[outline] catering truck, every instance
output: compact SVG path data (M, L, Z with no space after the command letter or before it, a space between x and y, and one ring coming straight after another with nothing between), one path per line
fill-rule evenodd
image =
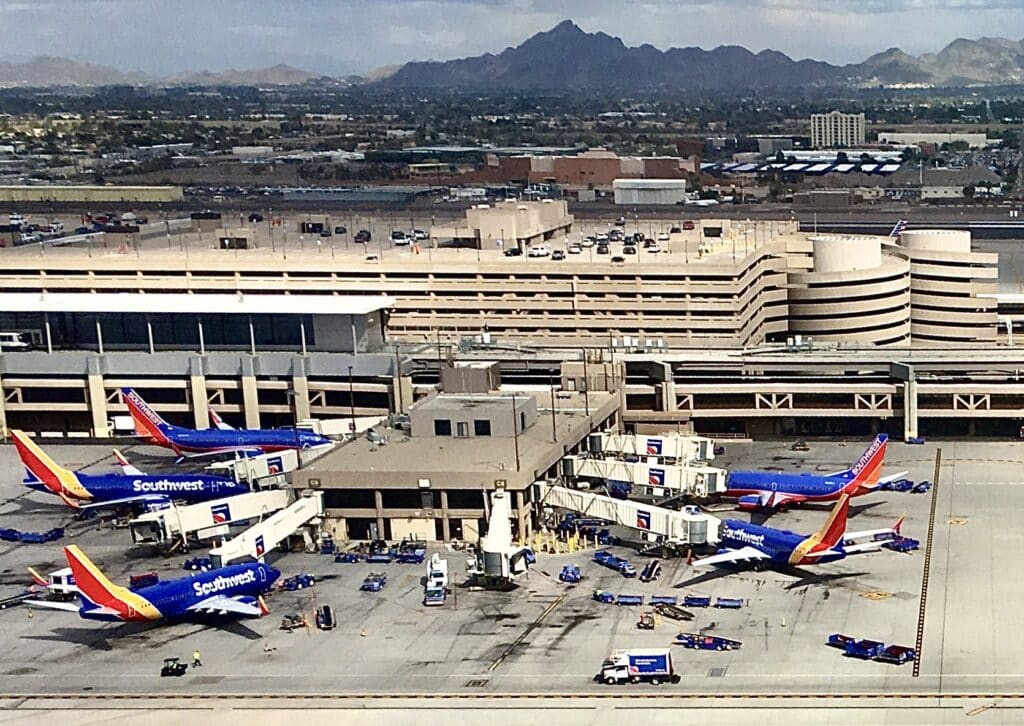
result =
M657 685L667 681L678 682L680 677L674 672L671 650L665 648L658 649L639 649L615 650L605 661L597 678L608 685L627 682L636 683L644 681Z

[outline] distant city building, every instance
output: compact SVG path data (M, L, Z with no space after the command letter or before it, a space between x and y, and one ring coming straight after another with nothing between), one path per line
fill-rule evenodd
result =
M237 157L254 158L268 157L273 155L275 149L271 146L264 146L233 146L231 150L231 154Z
M990 142L985 133L930 133L878 132L878 143L905 147L918 146L925 144L932 144L939 147L945 144L960 142L966 143L969 148L982 148L997 141Z
M846 114L836 110L825 114L811 114L811 147L818 148L853 147L865 143L865 117L864 113L854 114Z
M757 137L758 147L758 153L762 156L774 156L780 151L789 151L794 149L794 140L790 137L782 137L773 136L769 137Z
M685 179L617 179L613 181L614 200L616 205L676 205L686 199L687 183Z

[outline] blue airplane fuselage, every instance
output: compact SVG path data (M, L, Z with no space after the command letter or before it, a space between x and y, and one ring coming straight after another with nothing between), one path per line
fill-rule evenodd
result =
M733 519L728 519L723 521L720 532L721 542L721 551L746 547L753 547L769 556L773 563L784 565L799 564L792 561L794 552L810 538L806 536L786 530L780 530ZM814 563L825 563L839 560L845 557L840 544L831 548L839 553L814 557Z
M259 596L268 591L281 574L277 569L262 563L245 563L159 583L132 591L158 612L161 618L170 620L196 617L197 613L189 608L213 596L239 599L250 604L256 604ZM96 606L83 598L84 602L79 611L80 616L86 619L114 622L137 619L133 617L131 612L117 615L106 612L95 612Z
M834 499L839 492L850 484L851 480L838 475L828 476L761 471L733 471L726 478L726 496L742 496L767 492L773 492L799 496L808 500L819 500Z

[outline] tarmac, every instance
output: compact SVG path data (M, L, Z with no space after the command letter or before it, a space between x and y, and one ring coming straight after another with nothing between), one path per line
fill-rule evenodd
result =
M155 626L106 624L80 620L70 613L18 607L0 611L0 705L33 711L54 696L71 697L116 715L118 706L165 695L230 699L218 708L233 708L295 694L337 699L324 707L345 709L382 696L397 709L404 698L431 708L421 697L453 699L452 708L497 704L522 714L524 694L541 700L563 694L594 701L566 706L592 715L635 707L632 696L686 708L703 696L729 697L742 710L765 696L786 696L810 717L819 712L806 699L825 696L858 699L856 708L877 709L865 721L886 722L888 709L918 704L914 722L937 723L981 707L969 720L980 723L1008 722L1024 689L1023 633L1014 623L1024 584L1015 574L1024 537L1012 513L1024 506L1024 463L1017 442L931 441L922 447L891 443L885 473L907 470L909 478L933 480L940 448L938 484L931 494L881 492L854 501L850 529L884 528L906 513L905 535L922 540L922 549L909 555L883 550L796 573L697 571L683 559L664 562L662 578L652 584L626 579L591 562L592 549L566 555L543 555L511 594L460 588L464 553L447 553L456 588L443 608L421 606L423 566L336 564L329 556L275 552L269 560L284 573L313 572L319 581L311 590L269 596L270 616L212 626L184 623ZM61 545L76 543L116 582L126 582L129 573L156 569L162 578L181 577L182 554L164 558L145 548L132 548L128 531L95 521L75 522L58 500L21 488L21 469L12 446L0 446L0 526L40 531L65 524L68 534L62 542L43 545L1 544L0 596L17 594L28 581L27 566L46 571L64 566ZM592 681L604 658L615 648L668 647L679 630L717 634L742 641L742 649L731 652L692 651L672 646L679 684L608 687ZM846 468L860 453L863 442L811 442L809 452L792 453L784 443L730 444L717 465L824 472ZM590 597L596 588L627 594L698 594L745 599L742 610L699 610L690 624L662 620L653 632L635 628L640 608L598 604ZM920 648L920 669L851 659L824 643L835 632ZM61 463L94 471L112 469L106 447L48 443L47 450ZM289 634L278 629L282 615L299 611L311 619L317 605L332 604L340 622L335 631L299 630ZM826 520L829 506L817 504L774 514L768 524L809 535ZM158 676L163 657L187 658L195 648L203 653L203 667L176 679ZM146 470L171 459L158 449L134 446L125 452ZM381 593L360 593L357 586L370 570L387 570L390 582ZM580 564L584 582L570 587L556 580L563 563ZM921 605L926 558L929 563L924 618ZM645 560L624 548L612 548L641 566ZM935 513L930 551L926 547L933 504ZM750 518L745 513L719 511L718 517ZM907 695L898 705L878 699Z

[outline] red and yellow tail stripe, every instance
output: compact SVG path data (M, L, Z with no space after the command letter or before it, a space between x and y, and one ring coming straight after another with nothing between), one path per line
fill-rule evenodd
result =
M76 545L65 546L65 554L77 587L84 596L98 605L115 611L125 621L151 621L160 619L164 616L151 602L138 594L124 587L113 584Z
M90 500L93 496L80 482L75 473L58 465L29 437L21 430L12 430L11 434L20 458L26 468L44 484L49 490L65 499Z
M808 556L830 550L841 541L847 527L847 518L849 506L849 498L848 494L842 494L830 514L824 525L815 533L806 538L796 546L789 559L789 565L797 565L803 563Z

